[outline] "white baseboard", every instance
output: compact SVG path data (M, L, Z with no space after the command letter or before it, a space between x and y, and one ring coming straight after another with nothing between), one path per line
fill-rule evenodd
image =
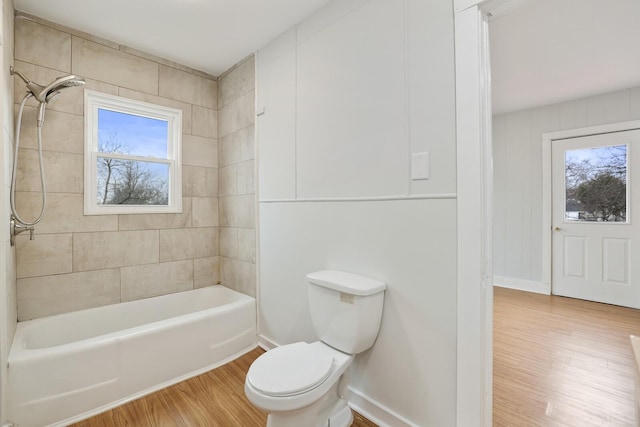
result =
M267 351L280 346L279 344L263 335L258 335L258 346Z
M495 275L493 280L494 286L525 291L548 295L551 295L551 290L550 285L542 282L522 279L509 277L499 276Z
M349 400L349 406L354 410L381 427L418 427L418 425L413 423L380 403L363 394L359 391L349 387L351 394Z
M349 406L356 411L381 427L418 427L418 426L380 403L370 398L359 391L349 387L351 394L349 400ZM263 335L258 335L258 346L267 351L281 345Z

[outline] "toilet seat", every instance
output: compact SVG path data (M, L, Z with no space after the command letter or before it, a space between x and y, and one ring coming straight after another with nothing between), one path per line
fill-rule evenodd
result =
M252 364L247 375L247 381L258 391L268 396L281 397L298 395L317 387L327 379L332 371L333 359L328 353L319 351L311 345L304 342L299 342L276 348L263 354Z

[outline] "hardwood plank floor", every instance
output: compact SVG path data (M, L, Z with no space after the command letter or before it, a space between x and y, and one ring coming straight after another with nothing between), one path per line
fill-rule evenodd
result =
M496 287L494 301L494 359L493 418L495 427L536 426L580 427L599 426L635 426L634 391L634 365L629 335L640 335L640 310L632 309L562 297L541 295Z
M123 405L73 425L75 427L224 427L240 426L244 427L265 426L267 414L253 407L244 394L244 379L250 365L264 351L258 348L237 359L221 367ZM354 427L375 427L376 425L354 411Z

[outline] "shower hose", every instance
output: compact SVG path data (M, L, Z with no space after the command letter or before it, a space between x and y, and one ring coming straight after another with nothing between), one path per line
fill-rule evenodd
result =
M42 193L42 207L39 215L32 223L21 218L16 210L15 199L17 167L20 143L20 133L23 110L25 105L29 98L33 97L33 93L28 93L21 102L16 121L14 157L13 163L11 184L10 193L10 204L12 215L15 221L26 227L30 227L35 225L40 222L44 215L46 207L46 196L42 146L42 122L38 122L37 127L37 134L39 161L41 187Z

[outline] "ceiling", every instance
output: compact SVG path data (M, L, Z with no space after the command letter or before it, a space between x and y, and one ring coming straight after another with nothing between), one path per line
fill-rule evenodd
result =
M15 0L15 9L143 51L217 76L286 30L297 24L316 10L330 2L328 0L102 0Z
M612 91L640 85L640 0L528 0L506 13L490 19L490 39L494 114L529 108Z
M527 0L502 15L492 18L490 27L494 114L548 104L640 85L640 56L637 52L640 36L640 0ZM219 75L248 55L329 2L324 0L50 0L14 0L18 10L177 62L213 75Z

